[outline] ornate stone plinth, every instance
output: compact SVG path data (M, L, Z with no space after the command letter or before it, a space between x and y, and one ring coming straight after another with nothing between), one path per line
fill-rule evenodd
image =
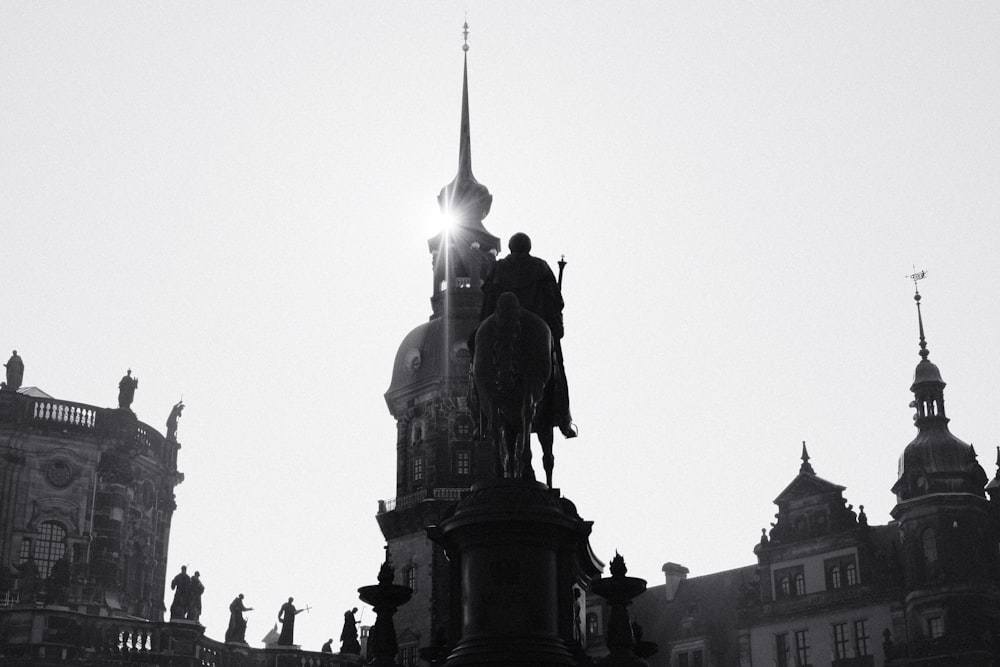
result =
M573 586L576 581L592 574L600 564L582 562L590 552L587 540L592 526L580 518L573 504L542 484L524 480L501 479L477 484L457 505L453 513L428 531L432 538L444 545L453 566L459 569L461 594L452 597L462 601L460 636L445 664L449 667L472 665L518 666L523 665L578 665L569 648L573 635Z

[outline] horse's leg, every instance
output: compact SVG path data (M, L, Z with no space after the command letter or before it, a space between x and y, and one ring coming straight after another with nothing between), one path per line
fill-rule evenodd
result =
M529 397L524 402L522 406L521 423L521 433L519 439L520 449L519 453L522 469L521 476L532 481L536 479L531 462L532 456L530 439L531 435L531 427L535 410L534 402Z
M541 446L543 454L543 461L546 477L546 482L549 487L553 489L553 481L552 483L554 465L553 444L553 428L542 428L536 433Z
M507 429L505 433L505 444L506 460L505 464L507 476L512 479L520 478L520 463L517 451L517 440L518 436L516 430L507 425Z

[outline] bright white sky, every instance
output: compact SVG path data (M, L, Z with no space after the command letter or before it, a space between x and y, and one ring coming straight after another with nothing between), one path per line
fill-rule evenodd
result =
M457 171L462 56L460 27L467 12L474 172L496 197L485 226L503 239L524 230L550 264L567 255L565 356L580 439L557 443L556 483L595 524L592 545L605 561L619 548L634 574L659 584L664 561L680 562L696 576L753 562L752 548L775 510L772 501L797 472L804 439L818 475L847 487L848 502L865 505L872 524L888 522L897 457L913 436L908 388L918 356L911 267L930 271L922 285L931 358L943 369L953 433L976 446L988 475L993 476L1000 388L998 265L1000 241L1000 3L942 2L240 2L4 2L0 7L0 216L3 242L0 350L18 349L26 363L25 382L67 400L112 407L126 367L141 378L133 409L161 432L171 406L183 395L181 470L167 576L186 564L204 575L207 634L222 640L231 598L243 591L250 606L248 638L257 647L287 596L315 608L297 621L297 641L314 650L339 633L343 611L357 603L356 588L374 582L384 544L374 518L377 500L395 495L395 426L383 400L398 342L430 315L431 264L425 241L435 233L436 194Z

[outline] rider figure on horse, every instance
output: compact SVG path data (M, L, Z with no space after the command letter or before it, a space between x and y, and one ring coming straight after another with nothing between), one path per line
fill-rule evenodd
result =
M547 386L535 422L539 431L557 426L566 438L576 437L577 431L570 414L568 391L560 342L564 334L562 314L564 304L560 288L551 269L544 260L530 255L531 241L525 233L516 233L510 239L508 245L510 253L506 258L497 260L482 286L483 298L480 322L495 312L499 296L506 291L516 295L522 307L543 319L549 327L553 341L553 375Z

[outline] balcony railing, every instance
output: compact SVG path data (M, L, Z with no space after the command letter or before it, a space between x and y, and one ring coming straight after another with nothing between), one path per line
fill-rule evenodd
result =
M378 501L378 513L381 514L399 509L405 509L425 500L437 500L456 501L460 499L462 493L468 491L468 487L455 488L451 487L444 488L424 489L391 499Z
M204 637L204 627L197 624L157 622L87 615L67 610L22 605L0 609L0 660L5 665L36 665L91 664L110 665L140 663L178 667L348 667L362 664L358 656L302 651L291 648L258 649L239 644L227 644Z
M169 465L173 464L171 447L165 447L168 441L154 428L142 422L129 420L125 422L117 410L49 398L34 397L12 392L1 392L0 397L0 423L6 423L98 435L119 436L122 423L135 424L135 443L142 452Z

